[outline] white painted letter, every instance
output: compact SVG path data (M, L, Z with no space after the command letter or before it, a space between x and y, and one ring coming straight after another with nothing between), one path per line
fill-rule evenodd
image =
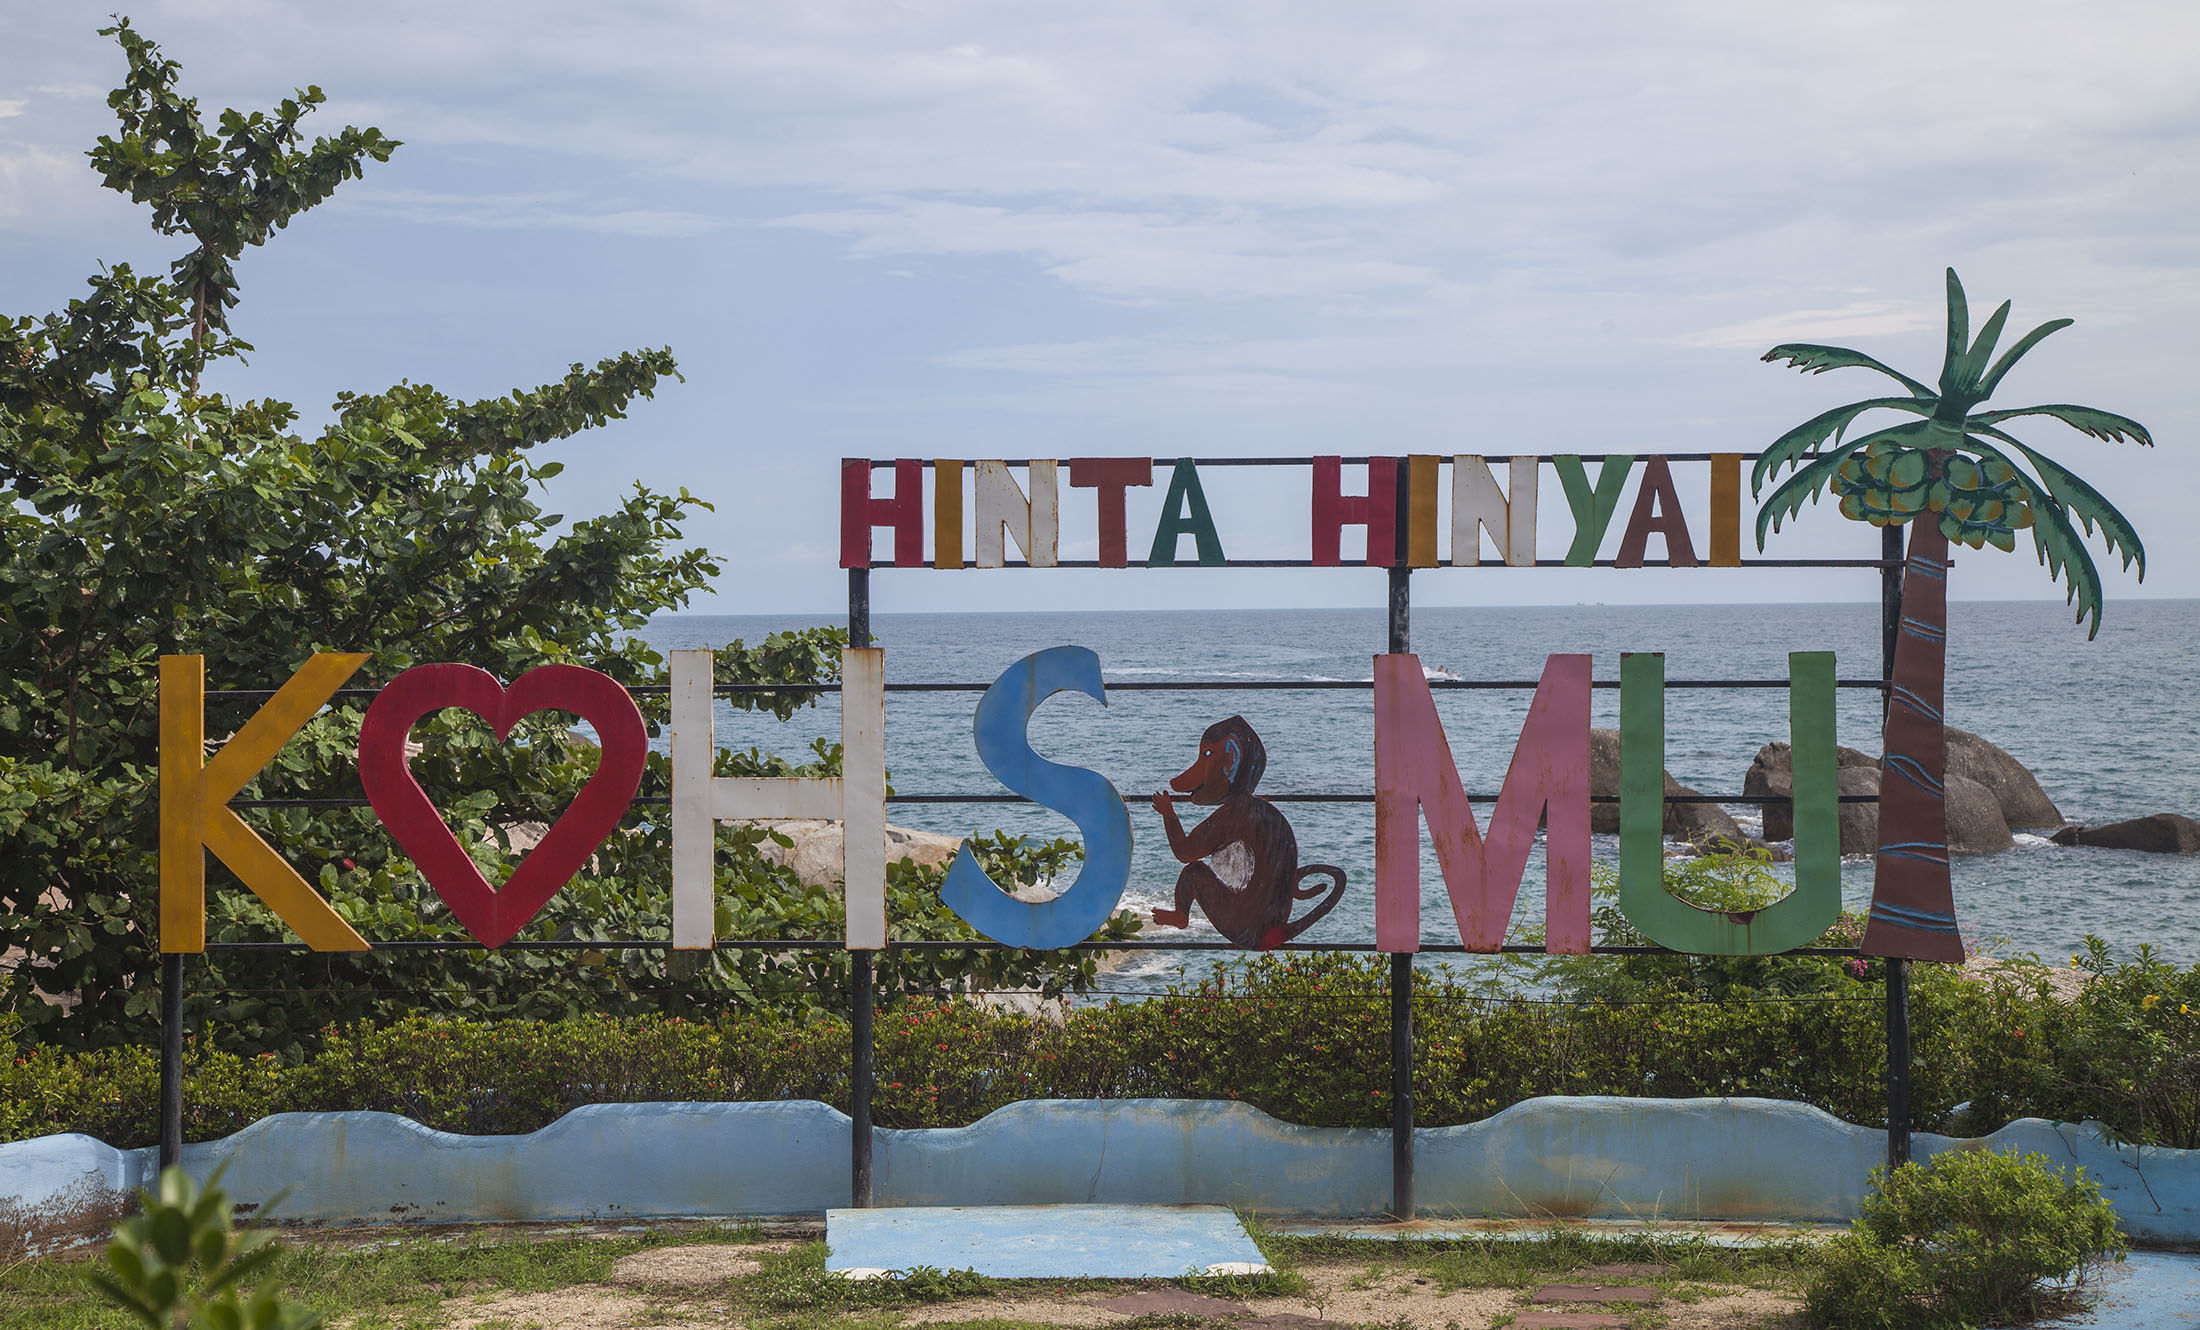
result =
M842 778L714 778L713 652L706 649L671 652L672 867L673 939L676 949L708 949L714 941L714 840L716 822L752 818L817 818L843 821L843 886L849 950L878 950L886 946L883 650L848 648L842 651Z
M1004 528L1033 567L1055 567L1058 562L1059 517L1056 461L1035 459L1027 465L1031 491L1028 500L1004 462L980 460L975 465L976 567L997 568L1004 566Z
M1509 566L1534 566L1535 558L1539 460L1534 457L1513 456L1510 463L1511 498L1499 487L1487 463L1479 455L1462 455L1454 457L1452 504L1452 564L1472 566L1481 563L1481 530L1485 528Z

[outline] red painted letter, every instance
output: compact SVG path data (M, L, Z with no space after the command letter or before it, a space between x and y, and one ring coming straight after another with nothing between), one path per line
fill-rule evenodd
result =
M914 459L901 459L894 462L895 492L890 498L873 498L870 491L872 468L869 459L844 459L842 477L841 532L841 566L848 568L869 567L872 560L872 532L876 526L890 526L894 532L894 565L900 568L924 565L923 528L922 462Z
M1312 507L1312 562L1319 567L1340 565L1341 528L1349 523L1367 528L1367 565L1388 567L1396 565L1397 458L1376 457L1367 462L1368 492L1366 496L1346 496L1341 493L1342 459L1338 457L1315 457L1313 461Z
M1547 814L1546 951L1585 954L1590 946L1590 877L1589 776L1590 656L1549 656L1494 810L1487 842L1479 833L1418 657L1406 653L1375 656L1376 878L1377 949L1390 953L1418 951L1420 943L1420 823L1424 808L1463 942L1470 950L1493 952L1502 944L1539 822Z
M1695 567L1698 563L1666 458L1654 455L1646 461L1639 484L1637 499L1614 561L1615 568L1638 568L1644 565L1647 538L1653 531L1662 534L1670 566Z
M1095 488L1098 507L1099 566L1118 568L1127 567L1126 502L1125 497L1127 487L1150 487L1153 483L1151 458L1082 458L1069 460L1069 482L1072 487Z

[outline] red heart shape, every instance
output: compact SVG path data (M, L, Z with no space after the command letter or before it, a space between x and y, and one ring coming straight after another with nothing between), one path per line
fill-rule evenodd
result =
M647 732L631 695L607 674L558 663L529 670L507 687L478 667L448 663L417 666L401 673L379 692L363 718L358 753L362 785L380 820L473 937L492 949L511 939L577 871L615 829L638 789L647 754ZM501 741L519 719L539 710L571 711L594 728L602 748L597 770L535 848L524 857L501 889L491 887L410 771L404 748L411 728L427 713L447 707L463 707L489 720Z

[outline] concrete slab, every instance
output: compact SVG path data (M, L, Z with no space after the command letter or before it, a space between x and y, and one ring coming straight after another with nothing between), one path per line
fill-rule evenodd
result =
M1174 1278L1185 1274L1268 1274L1270 1268L1233 1212L1222 1206L1157 1206L1068 1204L1035 1206L836 1209L827 1211L827 1269L861 1279L922 1265L945 1271L967 1269L994 1278Z
M2135 1250L2122 1263L2109 1267L2095 1283L2096 1303L2089 1311L2072 1318L2053 1321L2056 1330L2193 1330L2200 1327L2200 1254Z

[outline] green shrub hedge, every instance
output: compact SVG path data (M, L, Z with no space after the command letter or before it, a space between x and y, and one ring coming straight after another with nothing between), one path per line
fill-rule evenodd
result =
M1804 1322L1821 1330L1926 1330L1983 1325L2029 1324L2043 1316L2080 1310L2085 1302L2047 1281L2084 1280L2109 1261L2122 1261L2128 1245L2118 1232L2116 1212L2082 1168L2067 1176L2045 1155L1960 1149L1872 1174L1872 1188L1850 1230L1828 1244L1806 1297Z
M1387 969L1381 957L1303 953L1260 956L1154 998L1027 1016L959 1000L911 999L878 1014L876 1121L886 1127L961 1126L1017 1099L1167 1097L1241 1100L1290 1123L1377 1127L1390 1121ZM1860 1126L1884 1124L1884 996L1878 972L1853 961L1750 961L1706 986L1698 958L1596 959L1635 975L1627 994L1553 1000L1490 996L1445 974L1416 974L1416 1119L1426 1126L1469 1122L1540 1095L1759 1096L1807 1102ZM226 1052L202 1038L187 1057L187 1137L217 1138L272 1112L352 1109L397 1112L432 1127L463 1133L524 1133L586 1103L816 1099L848 1107L849 1031L840 1018L726 1017L715 1022L624 1015L545 1022L413 1018L332 1026L296 1061ZM2096 974L2076 998L2060 999L2037 970L1979 983L1932 965L1913 968L1913 1111L1921 1127L1945 1126L1958 1103L1970 1104L1960 1125L1983 1132L2019 1116L2103 1120L2126 1140L2200 1148L2200 967L2180 971L2150 957L2115 965L2099 948L2080 961ZM0 1070L0 1140L77 1130L123 1146L157 1139L157 1054L147 1047L68 1053L29 1048Z

